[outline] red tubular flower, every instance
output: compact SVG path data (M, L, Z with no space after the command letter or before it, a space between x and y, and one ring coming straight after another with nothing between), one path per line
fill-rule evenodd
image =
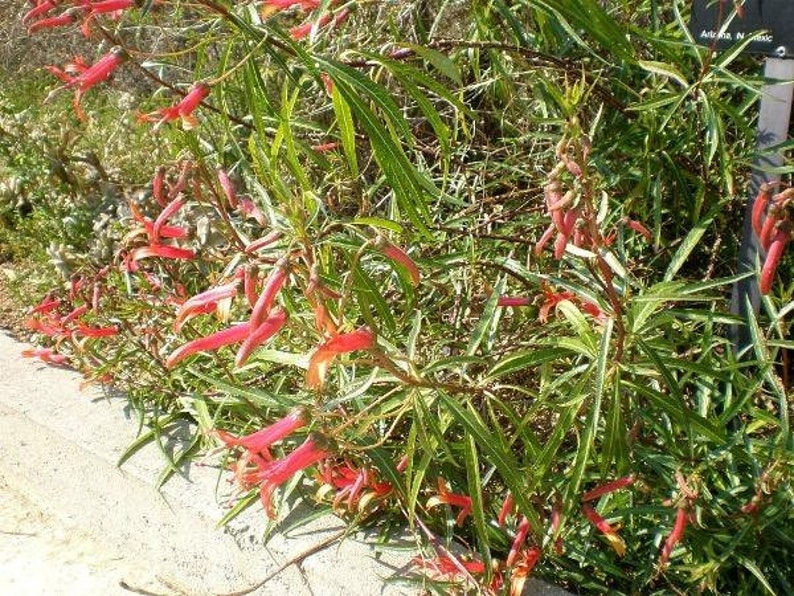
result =
M565 300L572 301L576 296L571 292L567 291L563 292L554 292L549 289L544 288L544 301L540 308L538 315L538 320L543 323L547 322L550 311L559 303Z
M555 240L554 249L554 258L558 260L562 259L564 255L566 246L568 242L569 236L561 232L558 232Z
M762 224L762 220L769 202L772 197L772 186L768 184L762 184L753 204L751 221L754 232L759 237L761 236Z
M28 11L21 19L23 23L37 18L43 16L58 6L57 3L51 0L45 0Z
M61 325L65 326L80 317L88 311L89 307L88 305L82 305L74 309L69 313L61 320Z
M46 68L64 82L63 88L77 88L73 104L78 118L82 120L87 119L81 107L81 99L84 93L97 84L104 81L126 60L127 56L123 49L116 47L93 65L84 69L80 68L79 76L71 76L66 72L51 66ZM58 90L57 89L50 93L50 96Z
M39 20L28 26L28 33L31 34L43 29L48 29L71 25L77 20L77 17L81 10L80 8L73 7L59 15Z
M327 143L319 144L311 146L312 150L320 153L324 153L339 148L339 142L329 142Z
M680 506L677 510L675 522L672 531L665 541L662 548L659 562L663 567L669 560L669 558L676 544L680 541L683 536L689 517L687 509Z
M51 337L59 337L64 335L65 331L58 317L50 316L43 320L36 318L29 318L25 320L25 326L30 330Z
M500 296L497 301L497 306L504 307L519 307L531 305L532 301L529 297L518 297Z
M295 431L305 426L306 422L301 411L296 409L278 421L256 432L240 437L236 437L222 430L216 431L219 438L230 447L243 447L253 453L264 456L267 460L271 459L269 450L272 445L290 435Z
M255 205L251 199L247 198L241 198L239 201L239 210L247 217L252 218L262 226L267 225L267 219L260 209Z
M345 500L348 511L353 511L356 506L359 511L363 511L369 503L387 496L392 492L393 486L387 482L378 482L375 473L367 467L356 468L348 462L332 465L326 462L319 469L318 478L323 485L317 494L324 494L336 490L332 505L336 510Z
M625 222L627 226L634 231L642 235L648 242L652 242L652 235L650 231L641 223L634 220L629 219Z
M320 6L320 0L265 0L265 6L274 8L280 10L291 8L293 6L298 6L303 10L314 10Z
M515 537L505 563L507 567L512 567L516 561L520 551L523 547L530 529L529 521L526 516L522 516L517 528Z
M582 511L585 515L596 527L604 536L619 556L625 556L626 548L624 541L618 536L617 531L588 504L582 505Z
M504 528L506 522L507 516L511 514L514 508L514 500L511 493L508 493L499 512L497 520L500 527Z
M243 366L249 357L253 350L274 336L285 324L288 318L287 312L280 308L276 308L270 313L268 317L260 326L253 330L240 347L236 355L235 366L239 367Z
M409 257L405 251L389 242L385 238L381 237L376 240L375 247L391 260L405 268L408 272L414 286L418 285L420 278L420 272L413 260Z
M272 502L272 496L275 489L288 480L296 473L330 456L331 452L321 447L315 437L309 437L303 444L283 459L274 461L256 474L260 484L260 495L262 503L269 518L276 518Z
M156 169L152 184L152 193L155 199L161 207L165 207L168 202L164 194L163 189L165 179L166 169L164 166L160 166Z
M208 96L211 90L210 86L203 82L196 82L187 94L176 104L168 108L163 108L149 114L143 114L139 116L140 121L155 122L155 129L160 127L163 124L180 118L184 128L188 130L197 126L198 122L194 114L195 111Z
M177 196L168 204L163 209L154 222L152 227L151 240L152 243L158 243L161 235L161 231L167 221L172 217L184 206L185 202L181 196Z
M186 321L193 317L206 312L213 312L216 308L219 301L225 299L235 297L238 291L238 280L212 288L194 296L182 303L176 313L176 319L174 323L174 331L179 332Z
M310 360L306 376L306 386L311 389L322 389L329 366L338 354L354 352L360 350L367 350L373 348L375 344L375 336L368 328L361 328L351 333L342 334L332 338L325 342L315 351Z
M431 559L426 559L418 557L414 558L412 562L415 566L432 572L439 577L445 577L449 579L469 579L462 574L462 569L471 574L485 574L485 566L483 562L478 560L461 560L453 561L448 555L442 555Z
M200 352L216 350L221 347L244 341L250 332L250 327L248 323L242 323L222 330L207 336L193 340L181 346L175 350L167 357L165 365L169 369L174 367L178 362L191 355Z
M604 495L629 486L635 481L633 475L629 475L597 487L583 494L581 500L584 502L594 500Z
M61 365L68 363L68 357L62 354L57 354L52 348L37 348L33 349L26 349L22 350L22 356L26 358L37 358L46 363Z
M95 338L114 336L114 335L118 334L118 330L115 326L93 327L83 324L78 324L76 331L79 335Z
M429 499L426 506L428 509L444 504L462 508L456 519L456 524L460 526L468 515L472 512L472 501L471 497L462 494L458 494L450 492L444 479L439 477L438 480L438 488L439 494L434 496Z
M136 0L101 0L92 2L89 6L91 14L103 14L126 10L127 9L132 8L136 6Z
M256 302L253 308L250 320L251 327L255 329L260 326L268 315L275 301L276 297L286 281L288 276L288 267L286 259L280 259L271 273L265 282L263 289Z
M518 564L511 577L510 596L521 596L524 592L524 586L527 578L531 573L538 561L542 555L542 550L534 545L525 551L523 559Z
M190 249L185 249L173 246L158 244L152 244L147 246L137 248L132 251L130 258L133 263L145 258L154 257L158 257L174 259L189 260L194 259L196 255L194 251Z
M311 20L290 29L290 35L295 42L308 36L314 27L318 30L326 25L334 18L332 14L328 13L322 15L319 20Z
M220 167L217 171L218 180L231 208L237 208L238 204L239 204L235 190L231 180L227 172Z
M540 256L543 250L557 230L556 224L552 223L546 229L541 237L535 245L533 253L534 252L535 256Z
M283 235L281 231L275 230L262 237L253 241L245 247L245 252L250 254L271 245L280 239Z
M155 238L155 223L150 219L144 216L140 211L134 201L130 201L129 205L133 218L142 225L147 236L150 242L156 242L158 238ZM173 226L162 224L157 232L157 237L168 238L184 238L188 236L188 230L182 226ZM129 236L137 234L134 230Z
M61 302L60 298L46 296L39 304L30 311L30 314L41 314L48 313L56 309L60 306Z
M769 246L761 273L759 286L761 294L768 294L773 283L776 271L790 237L789 231L781 229L776 232Z

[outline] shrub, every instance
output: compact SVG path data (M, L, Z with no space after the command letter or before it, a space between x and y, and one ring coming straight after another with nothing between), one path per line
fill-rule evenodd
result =
M755 350L738 358L726 336L727 327L741 322L727 312L726 296L735 280L736 226L753 138L747 111L758 94L752 60L689 45L678 3L632 2L607 10L595 1L377 3L125 2L115 21L100 13L90 19L90 33L100 46L90 59L51 69L73 102L91 148L104 148L122 183L101 236L108 250L95 252L95 229L82 228L66 289L55 289L32 311L28 325L91 378L123 386L154 428L140 442L159 439L181 418L197 422L195 441L173 464L219 442L229 447L243 496L229 517L260 497L268 514L301 484L291 481L300 471L319 488L315 498L358 524L383 525L403 518L427 544L427 558L416 562L428 587L518 592L531 572L583 592L790 592L791 446L787 392L774 363L787 342L789 306L767 297L764 317L749 321ZM160 89L139 104L139 124L101 96L117 76L139 76ZM52 225L59 200L95 215L91 201L50 186L39 175L41 221ZM64 232L56 224L41 233L45 241ZM38 127L48 110L36 107Z

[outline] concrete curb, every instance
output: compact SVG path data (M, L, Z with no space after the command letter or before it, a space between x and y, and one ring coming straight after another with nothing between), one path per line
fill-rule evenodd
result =
M311 549L344 527L341 521L331 515L312 520L308 508L295 508L281 527L303 514L310 521L288 535L276 532L264 545L262 540L266 519L256 504L222 530L216 524L225 511L217 502L218 470L208 467L191 466L184 475L171 478L158 492L153 486L165 462L152 444L144 448L119 469L115 461L136 436L138 425L122 397L105 395L97 388L80 391L80 374L20 357L23 345L0 332L0 364L4 387L0 392L0 480L69 527L90 534L138 568L138 586L155 592L193 595L233 593L253 586L292 558ZM421 588L400 582L414 553L411 549L387 549L355 538L348 538L305 558L300 565L290 566L252 593L260 595L321 595L390 596L419 594ZM568 593L531 579L524 595L563 596Z

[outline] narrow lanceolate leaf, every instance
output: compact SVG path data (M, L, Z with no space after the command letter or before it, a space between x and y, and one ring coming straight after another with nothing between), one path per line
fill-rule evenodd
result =
M409 139L413 138L405 120L393 100L384 89L354 69L329 60L318 60L319 66L333 78L336 87L368 135L375 157L395 195L399 207L422 234L430 238L430 215L427 205L429 200L439 192L429 179L420 174L410 161L396 138ZM375 106L386 119L385 123L371 106Z
M468 484L468 493L471 499L472 507L472 513L479 546L479 551L483 557L486 569L490 569L490 549L484 508L482 478L476 441L472 435L468 435L464 441L464 451L466 472Z
M791 441L789 411L789 403L786 390L771 364L767 342L760 329L755 315L750 307L748 298L748 325L756 355L760 362L765 363L763 367L763 376L767 385L778 399L778 406L781 431L781 443L788 446Z
M589 460L595 437L600 422L602 401L607 380L607 370L610 359L610 344L614 321L610 317L605 323L599 348L598 357L595 363L595 370L592 402L591 402L585 428L580 440L573 470L568 485L566 493L566 503L573 503L578 495L581 482Z
M499 298L504 291L506 281L503 276L497 283L482 312L479 320L468 342L467 351L467 356L473 356L486 337L499 311L498 307Z
M698 244L706 231L713 221L715 216L715 210L712 210L707 216L693 227L681 243L673 256L664 276L664 281L671 281L686 261L691 253Z
M640 60L637 62L641 68L651 73L663 76L674 81L683 88L688 88L688 82L682 73L673 65L661 62Z
M343 148L351 174L355 179L359 174L359 169L356 151L355 138L355 129L350 109L347 103L338 90L334 85L332 92L332 102L337 121Z
M541 535L543 531L542 524L529 499L526 491L524 474L519 466L518 462L510 451L502 448L502 443L491 434L478 414L471 407L465 407L459 402L457 397L450 396L440 391L439 396L444 408L451 413L455 419L474 439L485 455L485 459L495 467L507 487L511 491L519 511L529 519L533 530L537 535Z
M487 373L486 378L493 379L511 374L522 370L529 369L544 363L560 359L571 354L570 350L564 347L544 346L540 346L532 350L514 353L500 361Z

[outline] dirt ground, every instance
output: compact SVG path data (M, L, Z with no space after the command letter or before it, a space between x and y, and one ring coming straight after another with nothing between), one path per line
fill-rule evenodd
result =
M39 595L55 596L128 595L138 593L167 595L170 590L143 584L140 578L145 578L146 571L105 548L86 535L66 527L57 520L45 514L24 496L14 490L0 476L0 594Z

